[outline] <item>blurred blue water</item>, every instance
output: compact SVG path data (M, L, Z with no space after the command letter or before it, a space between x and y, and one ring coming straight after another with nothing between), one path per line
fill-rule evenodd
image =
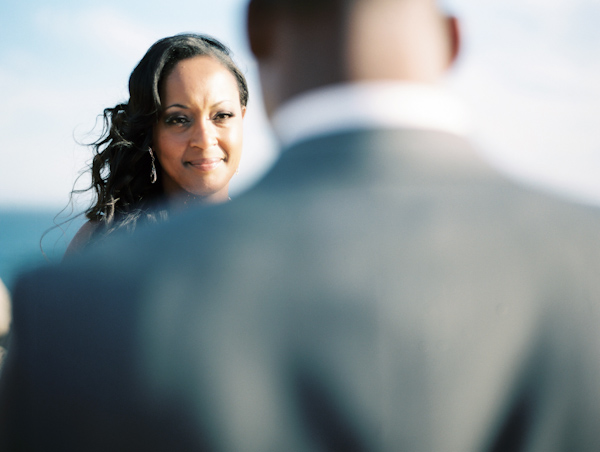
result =
M60 228L50 229L55 225L55 221L59 223L67 218L63 215L56 217L60 209L55 210L49 209L0 209L0 277L7 287L11 290L18 273L34 267L55 262L59 262L70 240L82 223L83 219L77 218L68 222ZM49 230L47 234L42 238L43 234Z

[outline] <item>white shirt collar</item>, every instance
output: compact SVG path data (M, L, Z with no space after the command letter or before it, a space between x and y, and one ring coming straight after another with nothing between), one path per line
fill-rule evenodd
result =
M307 92L295 97L276 110L272 118L273 127L282 147L286 148L301 141L315 137L353 129L370 128L402 128L439 130L462 136L468 135L469 127L466 111L462 104L453 96L443 89L432 85L391 81L377 81L335 85Z

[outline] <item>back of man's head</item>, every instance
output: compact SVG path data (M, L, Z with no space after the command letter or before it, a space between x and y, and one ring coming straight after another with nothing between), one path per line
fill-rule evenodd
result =
M430 83L436 81L453 61L458 51L458 37L456 21L444 15L433 0L251 0L248 13L248 31L251 47L259 62L267 108L272 109L288 98L303 91L334 83L380 79L388 79Z

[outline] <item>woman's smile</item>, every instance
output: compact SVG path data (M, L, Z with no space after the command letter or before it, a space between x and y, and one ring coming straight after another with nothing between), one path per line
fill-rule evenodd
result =
M201 158L185 162L185 164L190 166L201 171L205 171L206 172L211 171L217 169L220 165L224 163L224 158Z

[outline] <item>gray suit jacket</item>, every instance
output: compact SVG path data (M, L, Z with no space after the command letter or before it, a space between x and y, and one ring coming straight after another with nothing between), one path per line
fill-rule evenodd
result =
M14 294L14 333L3 377L3 433L12 446L25 450L440 451L600 451L600 356L598 350L600 306L600 212L565 202L511 183L490 169L462 139L435 131L353 131L308 141L290 149L257 187L227 205L190 211L164 225L141 230L132 237L119 237L66 264L24 275Z

